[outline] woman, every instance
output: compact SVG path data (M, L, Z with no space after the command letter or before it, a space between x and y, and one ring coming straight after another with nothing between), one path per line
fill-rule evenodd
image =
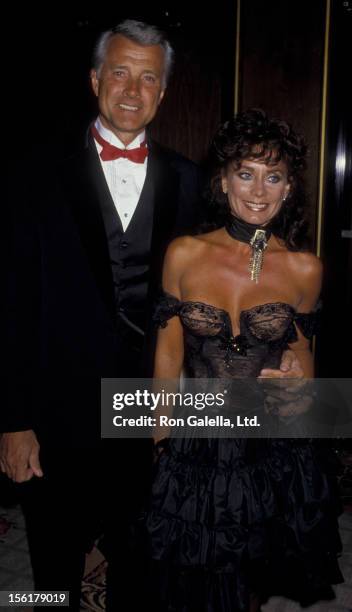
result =
M297 250L304 238L303 199L300 175L304 165L305 145L286 123L269 119L263 111L254 109L240 114L221 128L214 139L213 148L217 165L212 182L213 197L218 204L217 221L225 221L220 228L198 236L179 238L170 245L165 260L163 276L163 293L154 318L159 326L154 376L163 379L177 379L184 367L187 377L222 378L257 377L263 367L278 367L283 349L288 346L296 352L306 377L313 377L313 361L309 346L314 316L313 311L320 293L322 272L320 260L309 252ZM180 612L254 612L269 596L282 594L306 604L334 596L330 585L343 581L335 558L340 549L333 490L310 440L174 439L165 444L158 444L159 456L151 509L148 522L154 559L158 568L161 609Z

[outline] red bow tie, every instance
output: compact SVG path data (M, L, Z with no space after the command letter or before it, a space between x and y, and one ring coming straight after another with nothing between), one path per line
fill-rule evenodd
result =
M100 158L104 161L108 161L115 160L119 158L124 158L128 159L133 162L138 163L144 163L145 159L148 155L148 150L146 145L146 141L143 141L139 147L132 149L121 149L111 144L104 139L102 137L94 125L91 128L94 139L103 147L100 153Z

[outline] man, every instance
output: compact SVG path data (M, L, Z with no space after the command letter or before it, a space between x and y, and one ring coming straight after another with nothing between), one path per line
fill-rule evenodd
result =
M70 590L70 608L78 610L85 554L100 529L105 531L105 553L108 560L107 609L114 610L128 597L130 610L140 609L144 602L143 559L134 548L137 537L138 515L147 494L150 479L151 449L148 441L100 440L100 378L105 377L132 377L151 372L152 350L144 351L144 335L150 316L151 306L160 277L162 258L170 239L189 230L196 218L199 199L199 175L196 166L174 152L165 150L151 140L144 130L154 117L164 95L172 58L172 48L155 27L129 20L100 36L95 50L91 81L99 106L99 116L90 128L84 148L54 169L49 159L35 160L24 167L13 211L16 218L12 256L9 366L14 379L10 394L11 409L4 420L0 451L0 465L10 478L19 483L26 515L29 541L36 588L44 590Z

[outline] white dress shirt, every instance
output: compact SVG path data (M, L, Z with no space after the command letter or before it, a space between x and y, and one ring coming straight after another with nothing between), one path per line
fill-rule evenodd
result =
M104 161L99 157L107 183L124 231L126 231L137 206L146 176L148 156L143 163L136 163L124 158L108 161ZM138 147L145 139L145 132L140 134L126 147L113 132L104 127L98 117L95 123L95 126L102 138L114 146L121 149L132 149ZM96 141L94 141L99 154L103 147Z

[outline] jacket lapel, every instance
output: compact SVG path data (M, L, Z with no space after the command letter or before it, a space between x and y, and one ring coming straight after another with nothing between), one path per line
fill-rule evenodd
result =
M103 205L109 205L109 199L113 207L111 196L93 142L88 142L87 147L76 155L65 162L62 167L62 180L68 200L80 237L81 242L86 254L88 262L104 302L113 317L115 312L113 281L107 239L101 211Z
M148 179L154 184L154 201L153 222L151 243L150 284L150 294L154 293L156 287L160 284L162 265L166 249L173 235L177 215L177 211L179 191L179 177L177 173L170 164L166 153L156 143L152 142L148 145L150 149L150 158L148 161Z

